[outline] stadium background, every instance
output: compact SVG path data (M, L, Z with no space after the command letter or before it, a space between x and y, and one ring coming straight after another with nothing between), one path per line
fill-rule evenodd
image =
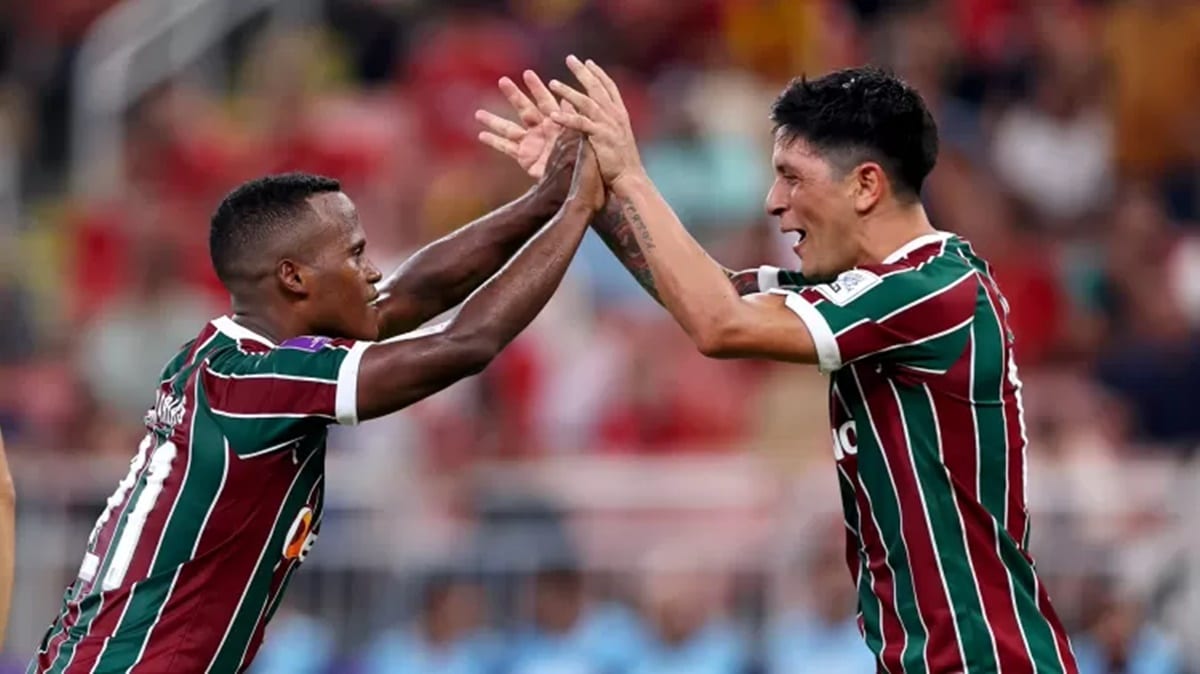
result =
M1127 653L1132 673L1179 673L1200 659L1200 338L1200 3L1183 0L950 0L939 2L784 0L43 0L4 3L0 18L0 408L20 499L15 613L0 671L20 671L77 567L88 529L134 453L153 378L168 355L225 305L206 252L207 216L224 190L252 175L295 168L338 176L361 210L375 259L386 272L415 247L519 193L528 180L505 159L476 144L475 107L507 113L494 81L528 67L562 78L567 52L594 58L614 72L629 103L647 167L683 220L728 267L788 263L788 247L761 212L769 175L768 102L790 76L870 61L893 68L921 90L940 123L943 150L924 197L936 225L966 235L993 262L1012 305L1027 406L1035 554L1089 674L1102 652ZM851 608L821 376L804 368L766 363L706 361L590 235L562 290L537 322L484 374L389 418L333 433L327 511L320 540L275 622L256 673L480 672L490 662L511 673L627 673L872 672L849 625Z

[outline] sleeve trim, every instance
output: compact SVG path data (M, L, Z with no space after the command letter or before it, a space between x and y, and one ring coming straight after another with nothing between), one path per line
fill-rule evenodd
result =
M766 265L759 267L757 273L757 280L759 292L766 292L776 289L780 287L779 276L780 278L780 268Z
M357 393L358 377L362 357L367 348L371 347L371 342L359 342L352 346L339 367L337 383L335 409L336 419L339 424L352 426L358 424Z
M808 329L815 346L818 358L818 369L824 373L831 373L841 368L842 360L838 343L827 321L817 308L798 293L781 290L771 290L771 294L783 295L785 299L785 306L798 316L804 323Z

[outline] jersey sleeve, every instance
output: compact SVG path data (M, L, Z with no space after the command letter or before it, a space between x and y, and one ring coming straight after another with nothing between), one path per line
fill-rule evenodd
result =
M961 355L966 345L979 291L976 273L964 265L929 265L916 268L888 265L851 269L830 282L780 287L768 292L785 296L785 305L806 324L816 346L819 367L824 372L833 372L850 363L869 358L900 364L913 369L938 373L945 372Z
M759 292L767 292L780 289L796 289L813 284L800 272L767 265L758 267L757 278Z
M249 352L239 349L229 349L208 359L200 374L207 406L224 430L234 450L240 454L264 452L277 448L331 423L357 424L357 381L362 355L372 342L300 336L263 352Z

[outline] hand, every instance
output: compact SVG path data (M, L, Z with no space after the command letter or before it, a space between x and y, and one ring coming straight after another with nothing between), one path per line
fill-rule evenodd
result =
M560 105L533 70L526 70L522 76L533 98L526 94L508 77L500 78L499 87L516 112L521 125L484 110L476 110L475 117L487 130L480 132L478 137L481 142L511 157L534 179L539 179L545 174L545 168L553 147L563 128L550 118L551 113L560 112Z
M615 82L599 66L589 59L586 64L572 55L567 58L567 65L588 93L582 93L556 80L550 82L550 89L568 103L572 104L577 111L562 109L549 113L552 120L565 127L583 132L595 150L603 178L607 184L613 185L623 178L645 175L637 148L628 113Z

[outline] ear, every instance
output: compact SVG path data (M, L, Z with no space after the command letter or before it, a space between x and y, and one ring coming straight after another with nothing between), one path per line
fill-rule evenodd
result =
M883 198L888 188L887 177L883 169L877 162L864 162L856 167L851 174L851 188L854 201L854 207L859 214L864 214L874 209Z
M303 297L309 294L307 269L301 264L290 259L285 258L278 263L276 270L277 279L285 291Z

